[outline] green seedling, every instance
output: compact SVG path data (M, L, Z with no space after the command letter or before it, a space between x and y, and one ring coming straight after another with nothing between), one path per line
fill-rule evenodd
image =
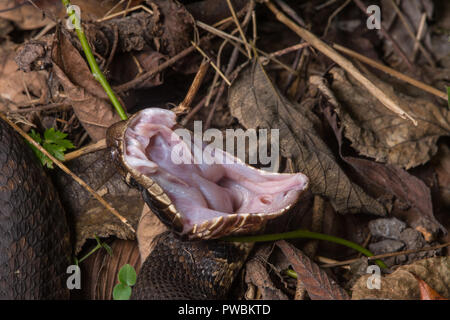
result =
M113 292L113 296L114 300L129 300L131 296L132 290L131 286L135 285L137 276L134 268L130 264L126 264L119 270L118 277L119 283L114 287Z
M70 140L66 139L67 134L57 130L52 128L45 130L43 139L33 128L31 131L30 136L46 150L52 155L59 160L64 161L64 154L68 149L72 149L75 147ZM53 161L45 155L33 145L29 143L34 152L39 159L43 166L53 169Z

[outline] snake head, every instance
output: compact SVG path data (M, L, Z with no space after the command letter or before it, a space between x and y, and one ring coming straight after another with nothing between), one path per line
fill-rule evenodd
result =
M143 194L143 198L160 220L180 236L186 239L215 239L230 235L249 234L262 230L268 221L288 212L298 200L300 195L308 187L308 178L302 173L288 174L267 172L250 166L228 153L218 148L212 148L189 138L177 131L176 115L172 111L150 107L134 114L129 120L117 123L108 129L107 141L112 150L113 158L128 183L138 185ZM198 151L203 154L203 158L199 160Z

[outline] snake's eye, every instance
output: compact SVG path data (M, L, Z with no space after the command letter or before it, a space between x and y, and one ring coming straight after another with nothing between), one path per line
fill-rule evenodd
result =
M284 213L295 204L301 193L308 185L308 178L301 173L291 174L271 173L256 169L218 148L212 148L190 136L190 132L184 129L173 130L176 125L176 115L168 110L152 108L143 110L131 118L118 141L123 141L123 146L116 149L123 150L122 160L131 177L144 187L149 196L147 201L163 222L177 229L181 235L190 238L216 238L233 234L246 233L260 230L267 221Z

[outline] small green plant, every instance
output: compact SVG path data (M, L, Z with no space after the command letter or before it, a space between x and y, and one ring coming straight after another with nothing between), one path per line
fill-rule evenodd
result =
M132 291L131 287L136 283L136 272L134 268L129 264L125 264L119 271L118 276L119 283L114 287L113 292L113 296L114 300L129 300L131 296Z
M112 249L110 246L105 243L100 241L99 237L96 235L94 235L97 242L97 245L88 253L86 255L79 259L76 257L74 258L76 266L77 265L78 265L98 250L102 248L104 248L110 256L113 256Z
M32 138L57 159L64 161L64 154L66 150L74 148L74 146L70 140L66 139L67 134L54 129L53 127L49 129L45 130L43 139L41 135L32 129L30 135ZM33 145L29 144L41 162L43 166L53 169L53 161L45 155Z

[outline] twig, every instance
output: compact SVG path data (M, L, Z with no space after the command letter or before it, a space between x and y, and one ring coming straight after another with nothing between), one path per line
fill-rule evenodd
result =
M413 49L412 60L414 62L419 48L418 43L419 42L422 40L426 20L427 16L428 15L424 12L421 17L421 19L419 25L419 26L416 37L417 42L415 44Z
M328 21L323 35L325 38L331 25L333 19L343 10L347 7L347 5L353 0L347 0L338 8L329 16Z
M439 249L450 246L450 242L443 244L425 248L417 249L405 250L403 251L390 253L375 255L372 256L367 258L369 261L377 259L382 259L390 257L398 256L403 255L415 253L426 251L438 250ZM340 266L348 265L353 263L359 260L359 258L355 258L357 259L351 259L344 261L329 264L321 265L321 267L326 268Z
M218 67L216 65L208 55L194 42L192 40L191 43L194 47L208 62L213 68L222 78L228 85L229 86L231 86L231 83Z
M241 39L222 31L215 28L199 21L198 22L197 20L196 25L205 30L211 33L224 39L228 39L231 42L236 46L237 44L232 42L234 41L239 43L244 44L244 43ZM290 67L280 61L274 57L272 57L267 53L257 48L255 48L258 53L262 55L266 58L278 64L288 71L292 73L297 74L297 72ZM245 56L250 59L250 58L245 51L243 51Z
M24 113L40 111L44 111L58 108L65 107L70 107L70 105L66 103L51 103L51 104L35 107L28 108L24 109L19 109L16 111L10 112L13 113Z
M236 13L231 2L231 0L227 0L227 3L231 13L234 21L238 29L240 34L243 41L249 57L251 58L251 50L245 35L242 28L236 15Z
M419 46L418 47L428 62L432 67L435 67L435 63L433 59L427 50L423 47L422 43L418 40L411 26L402 12L395 2L396 1L390 0L391 5L395 8L394 9L398 15L408 34L412 39L415 43L415 46Z
M422 82L405 75L393 69L375 61L352 50L337 44L332 44L335 49L361 61L367 64L388 74L408 83L416 87L432 94L447 101L447 97L446 93L441 91Z
M128 82L122 84L113 88L118 92L123 92L132 89L136 86L140 84L144 81L150 78L170 66L174 64L191 53L195 50L195 46L190 46L171 58L154 68L148 71Z
M72 152L68 153L64 155L65 161L69 161L79 157L83 155L107 148L106 139L102 139L97 142L78 149Z
M61 162L52 155L25 132L18 126L10 120L2 113L0 111L0 118L6 122L16 131L30 143L45 155L49 158L62 170L69 175L78 183L94 196L107 210L119 219L123 223L135 234L135 230L127 220L126 218L119 214L120 213L108 203L94 190L91 187L75 174Z
M285 15L269 1L264 4L274 13L274 14L279 21L283 23L318 50L338 64L362 84L367 90L390 110L397 114L402 118L411 120L417 126L417 121L399 106L380 89L377 87L368 79L349 61L309 31L301 27L291 20Z
M108 16L106 16L95 21L98 22L104 22L104 21L112 19L122 15L125 15L130 12L136 11L140 9L141 9L149 13L149 14L153 14L153 11L143 5L139 5L137 6L123 10L114 14L112 14Z
M305 42L306 43L301 43L285 48L274 52L269 54L269 57L276 57L281 56L306 47L310 46L310 44Z
M183 101L175 108L176 109L171 110L177 114L182 114L186 112L190 107L201 85L209 67L209 64L205 61L203 61L200 66L194 79Z

